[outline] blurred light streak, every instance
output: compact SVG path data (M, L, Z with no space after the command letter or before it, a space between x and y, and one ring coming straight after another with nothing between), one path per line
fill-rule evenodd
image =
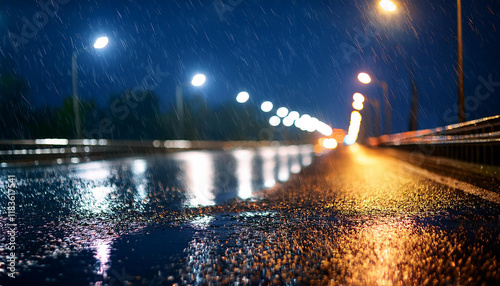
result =
M238 181L238 196L242 199L247 199L252 197L252 189L253 159L255 155L255 151L249 150L236 150L232 152L233 156L236 160L237 165L236 174Z
M185 163L185 185L186 191L190 196L189 206L193 207L202 206L208 206L215 205L213 191L213 183L214 179L213 168L213 160L212 156L209 152L199 151L190 151L178 155L177 157Z
M36 139L35 142L35 144L44 145L68 145L69 143L70 142L66 139Z
M273 187L276 183L275 177L274 172L275 174L276 162L275 158L276 156L276 149L272 147L263 147L259 149L259 155L262 159L263 162L262 173L264 181L264 186L267 188Z

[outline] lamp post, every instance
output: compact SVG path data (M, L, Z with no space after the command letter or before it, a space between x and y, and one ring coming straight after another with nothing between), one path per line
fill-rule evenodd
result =
M391 132L391 112L392 112L388 97L388 84L384 81L379 80L375 78L373 80L370 75L366 73L359 73L358 75L358 79L361 83L366 84L373 83L378 85L382 88L383 92L384 99L385 121L385 134L390 134Z
M462 9L461 0L457 0L457 65L458 87L458 122L460 123L465 122L466 118L465 114L464 95L464 81L463 58L463 49L462 26ZM390 0L381 0L379 3L381 8L386 11L390 12L394 12L397 8L395 3Z
M460 123L465 122L466 118L465 117L464 94L464 82L463 59L463 48L462 31L461 0L457 0L457 39L458 43L457 56L458 57L457 62L458 68L457 66L458 80L458 122Z
M184 135L185 128L184 115L183 91L183 88L189 85L190 84L193 86L197 87L201 86L205 83L206 79L206 76L202 74L196 74L192 79L190 83L178 84L176 86L176 97L177 113L179 121L181 126L178 139L183 139Z
M78 72L77 57L81 50L77 49L72 52L72 74L73 96L73 103L75 128L77 137L79 140L82 136L81 131L81 125L79 111L78 89L77 84L78 86ZM109 39L106 37L99 37L95 42L93 46L96 49L101 49L107 46ZM88 51L88 47L84 47L83 49Z

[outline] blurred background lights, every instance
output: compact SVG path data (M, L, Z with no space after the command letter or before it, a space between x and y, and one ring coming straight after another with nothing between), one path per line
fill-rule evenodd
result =
M273 105L270 101L266 101L261 104L261 110L264 112L269 112L273 109Z
M237 96L236 98L237 102L242 103L244 103L248 101L249 99L249 94L246 92L240 92Z
M360 93L354 93L353 98L354 101L363 103L365 99L363 95Z
M338 144L336 140L333 138L327 138L323 140L323 147L327 149L333 149L337 148Z
M272 126L278 126L280 124L281 120L278 116L272 116L269 120L269 124Z
M351 114L351 121L355 121L360 122L362 118L360 113L357 111L353 111Z
M368 84L371 82L371 76L366 73L363 72L358 74L358 79L361 83Z
M293 120L295 121L296 120L300 117L299 113L296 111L292 111L288 114L288 118L289 117Z
M286 107L280 107L277 111L277 115L282 118L286 117L287 116L289 111L288 110Z
M352 105L352 106L354 109L359 111L363 109L363 103L359 101L354 101Z
M196 74L193 78L191 84L194 86L198 87L204 84L206 80L206 76L202 74Z
M105 47L106 47L109 42L109 41L108 37L100 37L95 41L94 45L93 45L95 49L101 49Z
M293 125L294 124L294 120L288 116L284 118L283 121L283 125L286 125L284 126L289 127Z
M396 10L397 7L396 6L393 1L387 0L381 0L379 3L382 9L386 11L392 12Z

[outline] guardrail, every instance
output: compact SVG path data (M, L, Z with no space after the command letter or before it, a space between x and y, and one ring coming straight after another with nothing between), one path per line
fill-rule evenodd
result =
M155 154L192 150L228 150L238 148L255 148L273 146L279 146L283 144L276 141L198 141L176 140L132 141L114 141L103 139L79 139L75 140L61 139L38 139L34 140L0 140L0 167L5 167L15 165L26 165L76 163L100 159L127 156ZM288 142L284 145L297 144L298 142Z
M494 165L500 165L500 115L489 117L432 129L406 132L373 138L368 138L368 144L372 146L398 148L409 151L416 151L428 155L444 157L475 163Z

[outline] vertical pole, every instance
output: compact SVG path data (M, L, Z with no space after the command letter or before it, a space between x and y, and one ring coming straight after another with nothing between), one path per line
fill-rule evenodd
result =
M379 101L375 99L371 99L372 105L373 106L375 115L374 114L375 128L375 132L374 136L379 138L380 134L380 128L381 130L380 121L380 108Z
M462 13L461 0L457 0L457 33L458 49L457 53L458 57L458 65L457 69L458 77L458 122L460 123L465 122L466 118L465 117L464 94L464 83L463 60L463 52L462 29Z
M74 120L77 139L81 139L82 138L81 133L81 127L79 111L79 104L77 86L78 81L77 76L77 51L74 51L72 55L72 69L73 91L73 101L74 115L75 119Z
M418 97L419 99L418 90L415 81L412 74L411 83L411 88L412 98L410 116L410 123L409 130L412 131L416 131L418 128Z
M385 134L391 134L391 120L392 120L391 116L392 112L388 97L388 85L386 82L382 81L381 84L383 91L384 97L385 123Z
M180 122L180 127L178 135L178 139L185 139L184 136L184 131L185 126L184 121L184 106L183 102L182 85L178 84L176 86L176 94L177 108L177 112L178 118Z

